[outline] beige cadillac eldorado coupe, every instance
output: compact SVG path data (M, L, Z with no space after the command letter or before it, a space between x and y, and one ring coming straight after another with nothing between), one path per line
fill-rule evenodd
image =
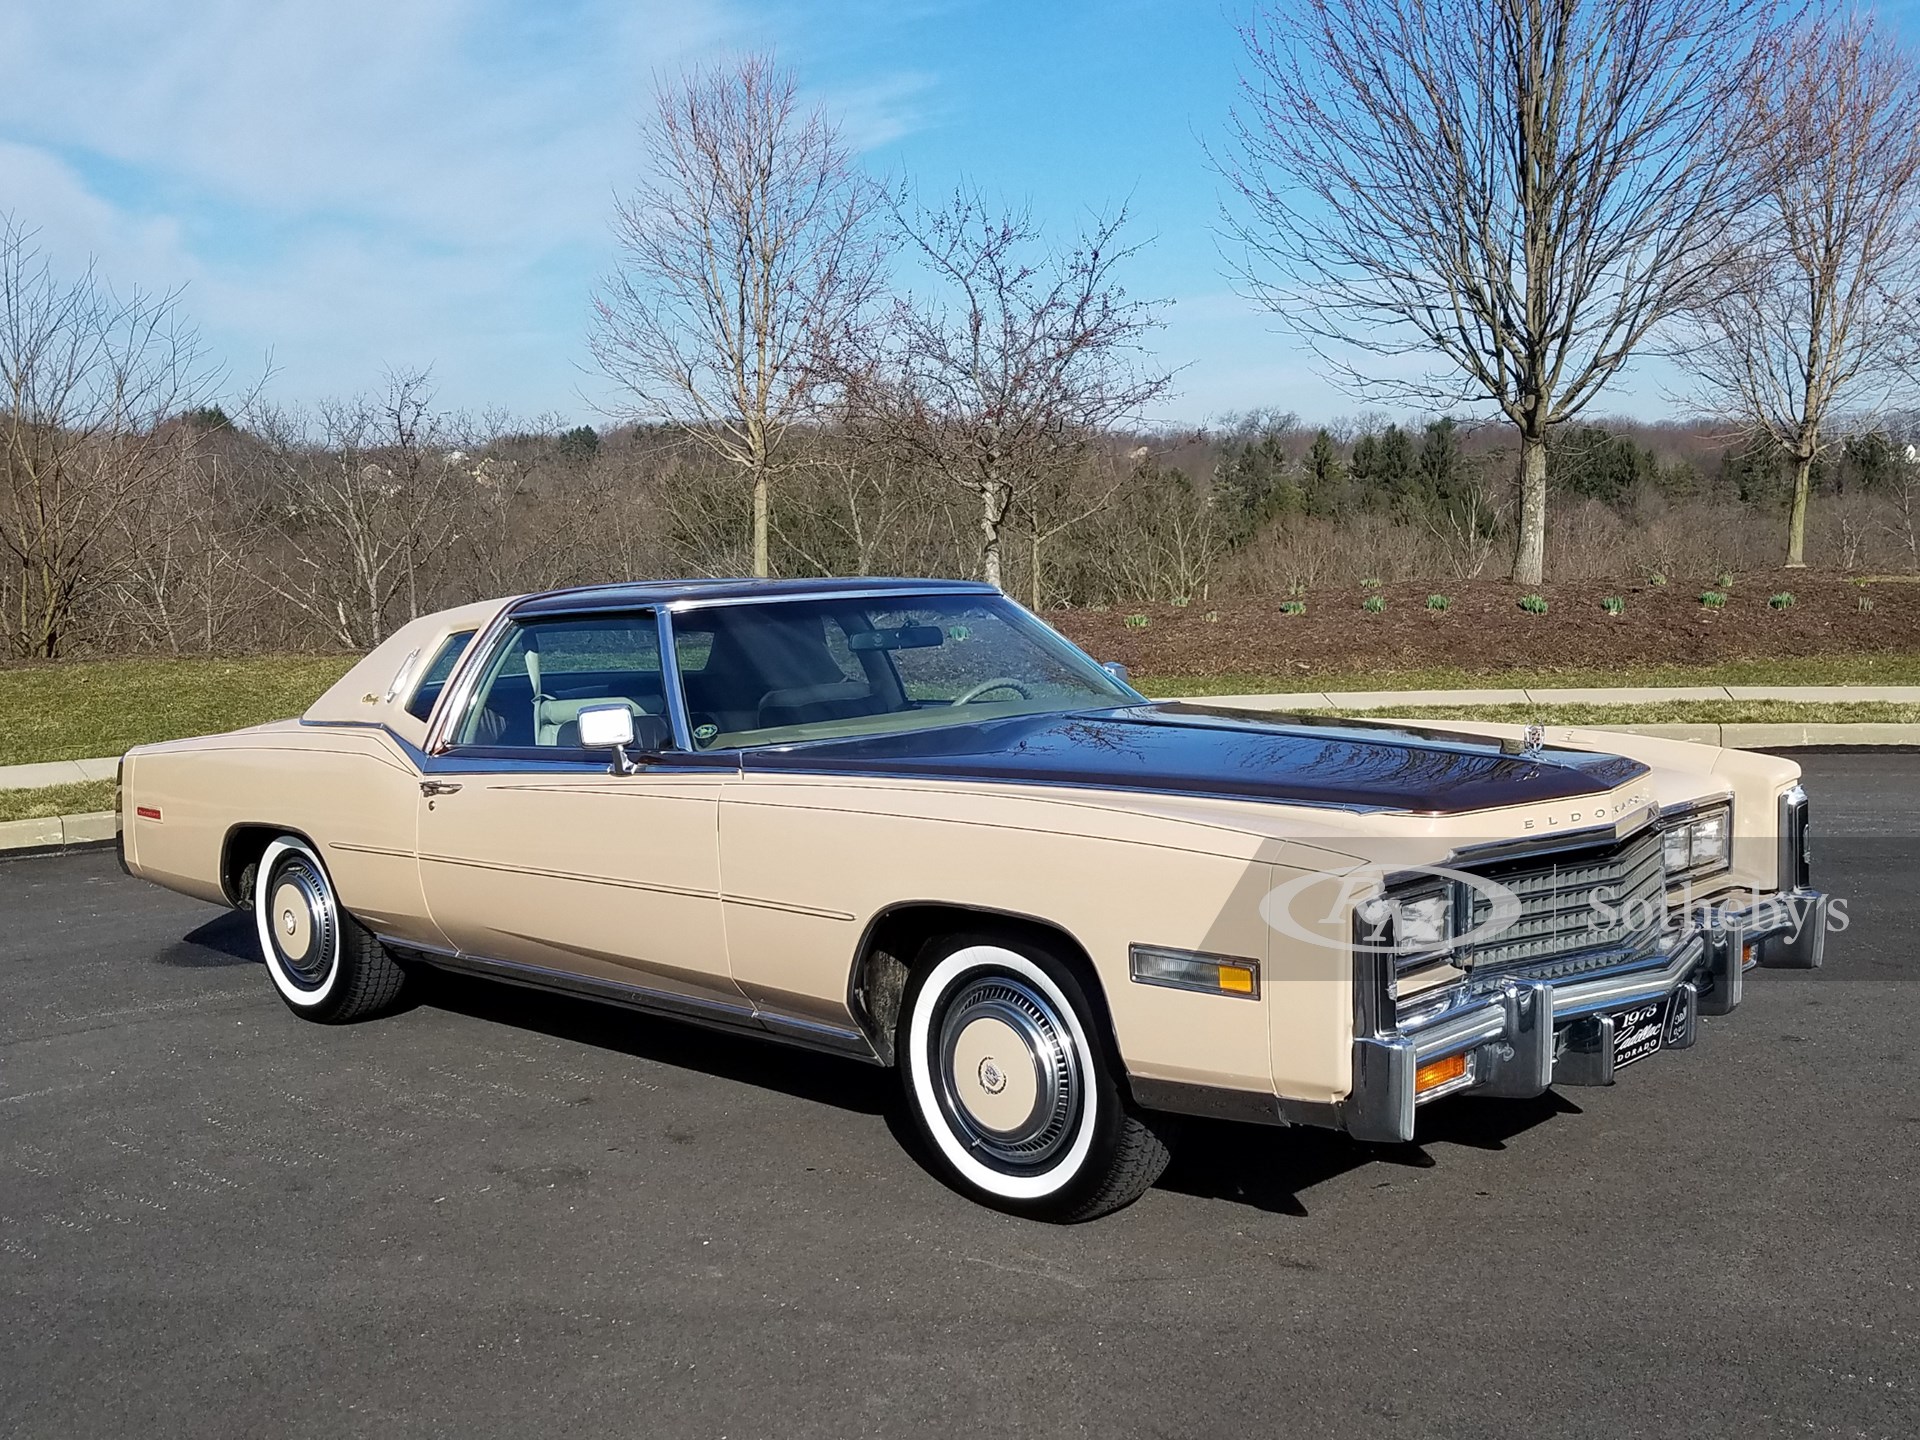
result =
M466 606L412 622L360 662L300 719L130 751L121 768L121 856L131 874L254 914L270 980L293 1012L319 1022L359 1021L394 1005L420 966L466 970L893 1065L931 1155L958 1187L986 1202L1040 1218L1084 1219L1128 1203L1164 1168L1170 1115L1334 1127L1371 1142L1410 1141L1420 1106L1448 1095L1533 1097L1555 1084L1605 1084L1634 1060L1693 1044L1698 1017L1734 1010L1750 965L1818 966L1830 907L1807 873L1807 801L1794 763L1758 754L1579 730L1329 720L1149 701L994 589L958 581L651 582L570 590Z

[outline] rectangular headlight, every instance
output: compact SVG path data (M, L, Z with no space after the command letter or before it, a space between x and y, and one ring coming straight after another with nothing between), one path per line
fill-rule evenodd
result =
M1420 953L1444 948L1452 938L1452 893L1448 890L1398 901L1395 934L1397 950L1403 954Z
M1691 868L1691 847L1690 826L1683 823L1674 825L1665 831L1662 838L1663 860L1666 871L1671 876L1683 874Z
M1691 826L1691 865L1696 868L1721 868L1729 862L1728 814L1722 810L1699 818Z
M1723 804L1667 821L1662 836L1663 860L1669 882L1724 870L1730 866L1730 809Z

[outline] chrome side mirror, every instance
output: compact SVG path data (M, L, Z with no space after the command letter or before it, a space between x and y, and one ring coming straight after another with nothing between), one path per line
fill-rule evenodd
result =
M635 774L641 767L626 752L635 739L632 713L624 704L584 707L577 715L580 745L587 749L611 749L610 773L620 776Z
M1130 684L1128 666L1116 661L1101 662L1101 668L1114 678L1124 684Z

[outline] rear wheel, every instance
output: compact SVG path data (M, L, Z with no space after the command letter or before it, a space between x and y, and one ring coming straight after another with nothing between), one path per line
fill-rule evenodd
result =
M897 1046L908 1104L943 1170L968 1193L994 1206L1038 1218L1067 1222L1090 1219L1127 1205L1153 1184L1169 1160L1162 1137L1128 1104L1099 1012L1071 968L1041 947L999 936L949 936L930 945L906 987Z
M407 976L375 937L342 909L321 860L306 840L283 835L269 844L256 870L253 907L267 969L278 993L294 1012L317 1022L344 1023L370 1017L391 1008L399 998Z

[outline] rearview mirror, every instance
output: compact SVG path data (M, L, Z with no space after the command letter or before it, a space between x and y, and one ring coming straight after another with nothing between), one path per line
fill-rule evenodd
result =
M576 718L580 745L587 749L610 749L613 753L609 773L620 776L635 774L641 768L629 757L626 747L633 744L635 736L632 714L624 704L589 706L580 710Z
M1128 666L1116 661L1101 662L1101 668L1113 678L1124 684L1130 684Z
M858 651L889 650L938 647L944 643L945 634L939 627L931 625L910 625L889 629L878 629L855 633L847 637L849 650Z

